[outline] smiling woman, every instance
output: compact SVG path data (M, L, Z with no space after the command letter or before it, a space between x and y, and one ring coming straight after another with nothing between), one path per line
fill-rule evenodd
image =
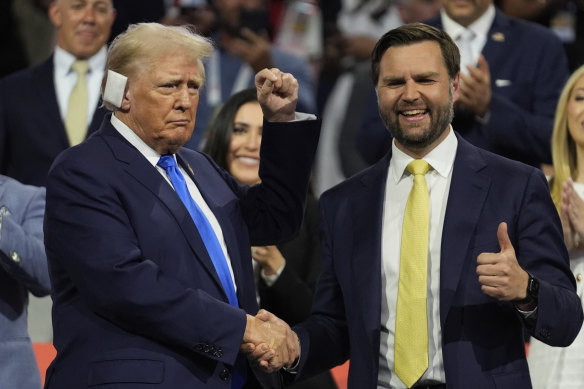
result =
M240 184L252 185L259 182L259 154L263 122L263 114L259 105L255 89L247 89L233 95L226 103L211 123L208 132L209 138L205 150L220 166L229 171Z

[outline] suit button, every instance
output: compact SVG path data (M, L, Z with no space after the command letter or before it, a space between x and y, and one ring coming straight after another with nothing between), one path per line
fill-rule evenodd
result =
M220 379L224 381L228 381L230 378L230 373L227 369L223 369L220 373L219 375Z
M203 347L203 345L201 344L196 344L195 346L195 350L200 351L202 351Z
M205 345L203 349L204 354L205 353L209 353L210 349L210 346L209 345Z
M548 328L543 328L540 330L540 334L542 338L546 339L550 338L551 334Z

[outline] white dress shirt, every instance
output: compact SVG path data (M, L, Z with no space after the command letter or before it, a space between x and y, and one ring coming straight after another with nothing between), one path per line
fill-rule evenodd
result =
M402 227L406 203L413 184L413 176L405 168L414 159L398 149L394 142L392 146L392 156L390 161L384 199L382 233L382 282L381 331L378 380L378 388L406 388L394 371L394 342L400 259ZM426 175L426 180L429 191L430 208L427 298L429 354L429 367L419 382L430 383L445 383L445 376L442 353L440 318L440 261L442 232L452 173L453 165L458 143L456 136L450 126L448 136L433 150L423 158L432 167Z
M232 281L236 291L237 291L230 259L225 242L221 227L219 223L198 189L195 183L186 173L180 164L177 163L180 171L184 178L191 196L207 218L211 225L217 237L228 265ZM161 155L159 154L149 146L126 125L117 118L114 113L111 117L111 123L116 130L148 160L153 166L165 179L173 188L173 186L164 169L157 165ZM172 156L176 159L175 155Z
M461 56L471 55L471 58L461 58L461 64L473 64L476 66L479 57L487 41L488 34L496 14L494 5L492 3L484 14L466 28L456 22L447 15L444 9L441 10L441 18L443 29L457 44L461 50ZM465 30L470 30L475 35L470 45L470 52L463 50L459 43L462 35L464 35ZM461 65L461 71L466 74L469 73Z
M57 46L55 49L53 58L54 66L54 82L58 106L61 118L65 122L70 95L77 81L77 74L70 68L76 59L73 55ZM91 122L101 95L100 89L105 70L107 55L106 47L104 46L93 56L88 59L89 69L86 78L88 95L87 114L87 125L89 126Z

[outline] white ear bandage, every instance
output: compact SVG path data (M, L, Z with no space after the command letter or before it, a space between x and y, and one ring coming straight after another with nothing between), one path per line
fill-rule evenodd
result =
M127 81L127 77L112 70L108 70L108 73L105 87L104 89L103 100L113 105L118 108L122 106L121 105L124 94Z

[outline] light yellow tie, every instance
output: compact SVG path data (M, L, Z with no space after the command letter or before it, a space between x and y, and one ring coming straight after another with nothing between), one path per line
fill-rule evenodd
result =
M65 123L66 130L70 145L73 146L79 144L85 139L87 131L87 104L88 95L87 90L86 77L89 67L88 62L84 60L78 60L73 63L72 68L77 75L77 81L70 95Z
M394 365L395 373L408 388L412 387L421 377L428 368L428 334L427 311L427 283L429 216L429 194L425 176L431 166L424 160L414 160L407 166L407 170L414 175L414 183L408 198L405 211L402 232L400 263L396 320L394 355Z

